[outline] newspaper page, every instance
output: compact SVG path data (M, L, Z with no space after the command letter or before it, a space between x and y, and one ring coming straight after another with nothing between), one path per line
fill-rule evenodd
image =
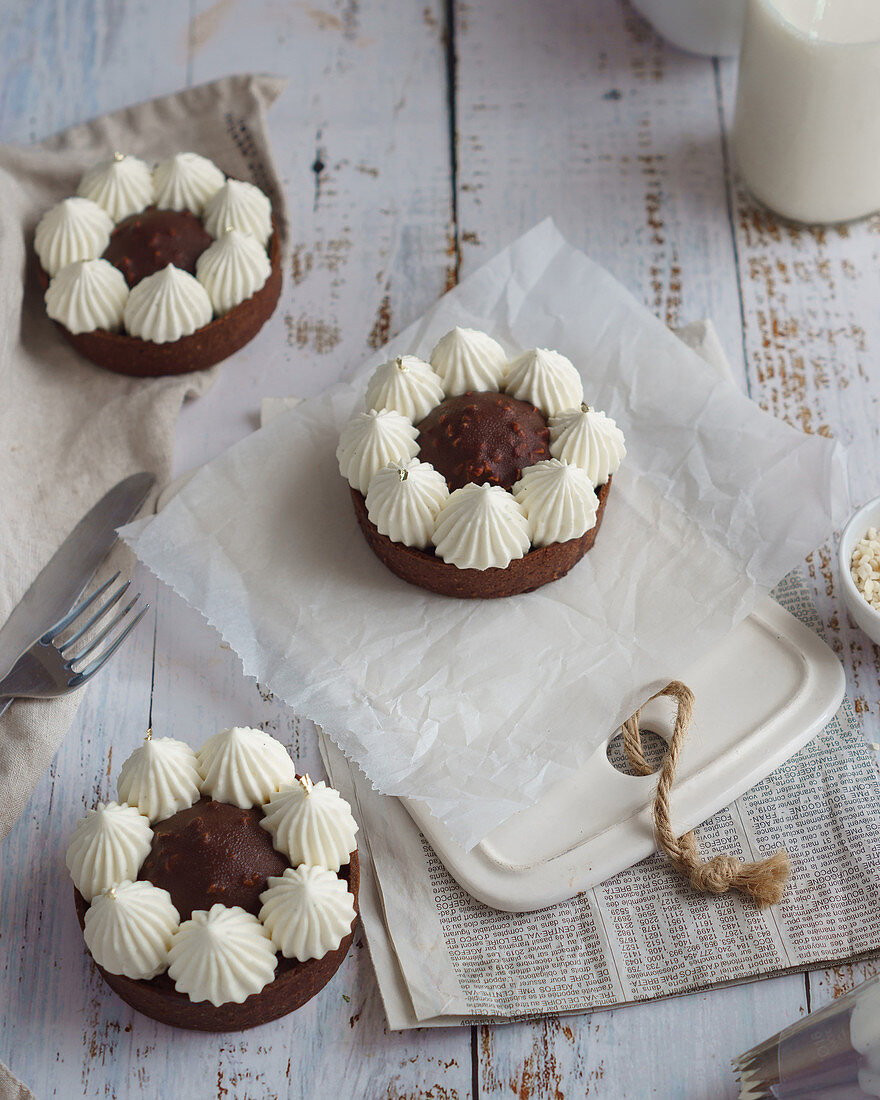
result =
M362 826L361 849L368 870L362 917L392 1029L594 1010L880 954L880 782L847 700L822 734L761 783L696 830L703 855L724 851L752 860L783 846L789 851L794 872L781 904L763 911L736 893L716 897L697 894L659 853L573 900L533 913L514 914L492 910L470 897L450 876L399 801L379 794L329 741L322 746L332 781L352 800ZM821 633L819 619L802 578L793 573L773 593L785 609Z

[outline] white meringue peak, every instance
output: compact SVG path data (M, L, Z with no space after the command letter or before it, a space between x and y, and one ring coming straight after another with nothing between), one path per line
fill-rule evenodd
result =
M548 417L557 415L566 410L576 407L583 399L583 383L579 372L566 357L555 351L547 349L535 348L522 353L511 362L505 386L506 391L514 397L532 403Z
M198 216L202 215L208 201L224 184L226 178L223 172L209 159L192 152L180 152L161 162L154 168L152 176L155 195L154 202L158 209L187 210Z
M104 209L115 222L142 211L153 202L153 183L150 168L144 161L134 156L117 153L111 158L104 160L85 172L78 185L77 194L95 202Z
M439 556L445 561L464 569L506 568L512 560L523 557L529 550L530 540L526 518L511 494L500 486L470 483L452 492L439 514L432 540Z
M198 771L196 754L192 747L184 742L168 737L155 739L149 734L141 746L136 749L122 765L117 783L117 794L121 800L135 807L153 823L167 818L181 810L188 808L199 800L201 779Z
M263 806L262 827L272 834L274 847L289 859L293 865L306 864L337 870L350 859L350 853L356 849L355 834L359 830L348 804L335 789L328 787L322 780L314 785L307 775L272 794Z
M263 804L278 790L296 779L295 767L287 751L279 741L264 731L247 727L234 727L222 731L209 738L196 754L202 792L217 801L230 803L244 809Z
M262 990L274 977L278 959L269 935L256 917L239 907L226 907L218 903L209 910L195 910L190 919L182 922L173 937L169 953L169 975L178 991L187 994L191 1002L209 1002L216 1006L228 1003L242 1003L249 996Z
M431 353L430 363L440 378L447 397L454 396L470 391L498 391L501 387L508 368L507 356L500 344L488 335L478 330L462 327L456 327L442 337Z
M272 234L271 203L267 196L258 188L249 182L229 179L213 195L205 208L204 221L205 228L213 237L218 238L230 227L253 235L262 246L266 246Z
M598 502L591 479L585 469L554 459L539 462L522 470L520 480L513 486L513 496L525 514L532 544L539 547L580 537L595 526Z
M342 430L336 453L340 471L352 487L366 496L373 475L389 463L407 461L418 454L417 431L410 420L396 411L387 409L371 409L353 417Z
M173 342L200 329L212 319L213 311L208 293L195 277L169 263L165 268L144 278L131 289L124 311L124 327L130 335L159 344Z
M414 458L407 461L392 462L376 472L370 480L366 498L366 505L369 518L379 531L393 541L424 550L430 545L438 513L449 496L449 491L445 478L430 464Z
M230 228L214 241L196 260L196 277L208 292L215 315L223 314L251 297L264 286L271 272L271 264L267 252L252 235Z
M94 897L84 919L84 940L94 960L107 971L137 980L149 980L166 969L172 938L179 925L179 915L168 892L147 881L124 880Z
M41 265L51 278L61 269L74 261L99 258L107 247L114 225L112 218L101 206L89 199L80 197L68 197L49 209L42 217L36 226L34 244Z
M348 891L346 883L331 871L321 867L304 865L297 868L286 868L282 875L268 877L268 889L259 895L262 903L259 919L270 935L275 948L287 958L295 958L301 962L322 958L330 951L336 950L345 936L349 934L356 914L353 895Z
M129 296L129 288L122 273L105 259L76 260L59 270L52 278L45 294L46 311L49 317L63 325L72 334L91 332L99 329L112 332L119 331L122 326L125 305Z
M85 817L76 826L66 853L66 864L75 886L88 903L99 892L123 881L136 879L140 867L150 850L153 834L148 820L134 807L110 801L88 810Z
M415 424L422 420L445 397L441 380L429 364L412 355L403 355L387 361L378 367L368 383L366 393L366 409L391 409L400 413Z
M582 402L577 408L570 409L548 419L550 434L550 451L553 456L585 469L596 487L603 484L619 469L626 452L624 435L612 418Z

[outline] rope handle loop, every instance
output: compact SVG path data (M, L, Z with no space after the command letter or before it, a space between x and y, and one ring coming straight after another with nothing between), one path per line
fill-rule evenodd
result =
M659 845L674 866L688 877L693 888L704 893L723 894L732 888L752 897L762 908L780 901L791 872L790 862L785 849L779 849L766 859L754 862L743 862L729 854L718 854L704 862L699 855L693 830L677 838L671 826L670 799L678 761L693 716L694 694L686 685L678 681L673 681L650 698L671 697L677 705L673 731L660 771L653 807L655 829ZM622 728L624 748L631 765L639 775L651 775L652 769L645 757L640 734L639 721L643 707L625 721Z

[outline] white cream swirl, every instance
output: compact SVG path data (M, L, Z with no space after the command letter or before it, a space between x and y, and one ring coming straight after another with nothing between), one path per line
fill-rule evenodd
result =
M159 344L173 342L198 330L211 321L213 312L210 299L206 290L191 274L169 263L165 268L144 278L131 290L124 310L124 326L130 335Z
M208 201L225 183L226 176L212 161L198 154L190 152L180 152L161 162L154 168L152 177L155 194L155 204L159 209L188 210L198 216L202 214Z
M148 735L142 745L133 752L122 765L117 783L117 794L122 801L134 806L152 822L164 819L183 809L189 808L199 799L201 779L197 767L197 757L191 746L181 741L168 737L155 739Z
M454 396L470 391L496 391L500 389L508 368L507 356L500 344L483 332L465 327L456 327L442 337L431 353L430 363L440 378L446 396Z
M252 235L230 228L209 246L196 260L196 277L208 292L215 315L223 314L251 297L264 286L271 272L271 263L265 250Z
M197 763L203 793L218 801L232 804L244 809L263 804L284 785L294 782L296 778L295 767L287 751L279 741L264 731L247 727L234 727L222 731L209 738L197 753Z
M206 206L204 218L205 229L216 239L229 227L252 234L264 248L272 235L271 204L267 196L258 188L249 182L230 179L216 191Z
M440 557L462 569L469 568L481 570L492 568L506 568L512 560L523 557L529 551L530 543L527 521L521 509L509 492L497 485L469 483L452 492L439 514L432 540Z
M96 962L107 971L137 980L149 980L165 970L168 964L168 954L172 939L179 925L179 915L168 892L146 881L125 880L98 894L85 914L84 927L85 943Z
M345 936L349 935L355 916L354 899L343 880L331 871L320 866L305 866L286 868L282 875L268 877L268 889L259 895L262 903L259 919L270 935L275 948L287 958L295 958L301 962L322 958L330 951L336 950Z
M41 265L49 276L53 276L62 268L75 261L100 257L108 245L114 224L110 216L101 206L89 199L80 197L69 197L47 210L36 226L34 244Z
M272 834L274 847L288 858L293 865L306 864L320 866L334 870L349 862L350 853L356 849L355 834L359 830L348 804L335 789L326 786L323 781L313 784L307 775L271 795L264 805L261 826Z
M178 991L187 994L191 1002L209 1002L216 1006L228 1003L242 1003L249 996L262 990L274 977L277 958L270 936L256 917L239 907L227 907L217 903L209 911L195 910L190 919L182 922L173 937L169 953L169 975Z
M612 418L582 402L579 407L565 411L548 419L550 434L550 452L555 457L585 469L596 487L604 484L619 468L626 452L624 435Z
M96 894L123 881L136 879L140 867L150 850L153 834L148 820L134 807L110 801L87 811L86 817L77 823L66 854L66 864L75 886L86 901L90 902Z
M527 401L534 405L548 417L555 416L578 405L583 399L583 383L580 375L569 359L554 350L535 348L523 353L511 362L505 386L506 392L518 399Z
M77 194L95 202L105 210L115 222L142 211L153 202L153 183L150 168L144 161L134 156L116 153L112 159L102 161L86 172L78 183Z
M60 269L51 280L45 295L46 310L49 317L63 325L69 332L76 334L98 330L118 331L122 326L125 305L129 296L129 289L122 272L104 259L77 260Z
M369 518L379 531L393 541L424 550L430 545L438 513L449 496L446 480L432 465L414 458L407 461L393 462L379 470L371 477L366 497L366 505Z
M522 470L520 480L513 486L513 495L526 517L532 545L540 547L580 537L595 525L598 503L591 479L585 469L554 459L539 462Z
M346 477L350 485L366 496L372 477L378 470L394 461L407 461L418 454L417 432L411 421L397 411L386 409L372 409L367 412L356 414L342 430L336 454L341 474Z
M422 420L444 397L444 390L439 377L429 364L412 355L403 355L387 361L378 367L368 383L366 393L366 409L391 409L400 413L415 424Z

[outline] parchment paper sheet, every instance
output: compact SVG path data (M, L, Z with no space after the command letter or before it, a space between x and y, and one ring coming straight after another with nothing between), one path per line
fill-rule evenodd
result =
M734 626L777 581L829 535L848 507L842 453L828 440L803 435L758 409L734 385L709 377L700 360L604 270L567 244L548 219L442 298L427 315L366 362L351 378L278 418L201 470L156 519L129 529L128 540L143 562L203 613L241 657L246 672L322 727L384 793L422 798L466 849L586 760L593 749L646 699ZM438 338L457 323L487 330L511 351L538 345L556 348L571 358L583 374L587 400L615 417L627 436L628 456L615 480L597 544L569 576L530 594L499 601L455 601L411 587L387 572L362 540L334 454L340 428L363 401L366 380L388 356L409 351L427 357Z

